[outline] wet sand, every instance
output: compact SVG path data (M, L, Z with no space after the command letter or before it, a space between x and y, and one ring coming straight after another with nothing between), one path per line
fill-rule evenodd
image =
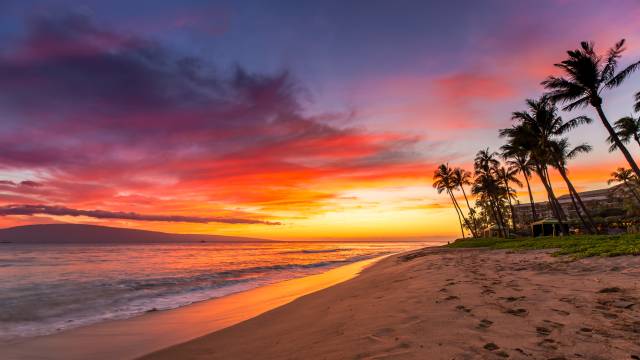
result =
M640 257L591 258L575 261L560 257L551 257L548 251L523 252L432 248L386 258L365 270L358 277L303 297L244 322L188 342L145 356L144 360L182 359L505 359L640 359Z
M13 341L8 343L0 343L0 359L40 360L47 359L84 360L89 359L94 360L131 359L177 344L185 342L251 318L269 310L288 303L299 297L331 286L354 277L364 268L378 259L371 259L333 269L321 274L286 281L172 310L152 312L131 319L111 321L70 330L51 335Z

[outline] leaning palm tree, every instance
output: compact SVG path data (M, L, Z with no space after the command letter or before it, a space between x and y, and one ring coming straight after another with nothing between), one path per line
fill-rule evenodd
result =
M470 204L464 187L472 185L472 176L471 172L470 172L458 167L457 167L452 170L452 176L453 184L462 191L469 213L473 227L474 228L470 228L474 237L478 237L478 229L477 222L475 218L474 210Z
M522 187L523 185L517 177L517 171L512 169L503 167L499 167L496 172L496 174L499 180L502 181L506 191L506 196L508 203L510 211L512 228L515 233L516 227L515 210L512 201L515 197L516 191L509 185L512 183Z
M433 186L439 194L445 192L449 195L458 217L463 238L465 238L464 228L463 221L463 215L460 210L456 200L453 194L453 190L456 186L454 184L452 173L452 169L446 164L441 164L435 171L433 177Z
M605 58L595 52L593 43L582 42L580 49L568 51L568 58L560 63L554 64L565 72L565 77L550 76L541 83L549 90L548 96L555 102L568 103L563 109L569 111L576 108L590 105L594 107L615 145L623 154L635 174L640 177L640 169L631 155L609 122L602 107L603 101L601 94L603 90L620 86L629 75L640 67L640 61L634 62L621 71L616 72L618 61L624 49L624 38L612 47Z
M507 143L501 147L502 153L507 165L511 171L515 171L516 174L522 174L523 177L527 186L533 221L537 221L537 214L530 184L530 179L535 168L534 164L531 160L527 151L521 148L514 147L513 144Z
M640 202L640 198L636 191L635 187L638 182L638 178L634 175L630 169L622 168L624 167L619 167L617 170L611 173L611 177L608 181L608 184L617 183L621 183L625 185L630 191L638 202Z
M640 116L637 120L630 116L626 116L619 119L614 123L614 128L616 129L616 133L622 142L628 144L632 138L640 146ZM616 144L612 138L608 137L608 141L611 145L608 151L612 152L616 150L617 148Z
M597 232L597 229L589 211L584 204L579 194L573 185L568 176L567 161L574 158L581 153L589 153L593 148L587 144L582 144L575 147L571 148L567 138L563 138L551 143L549 152L553 167L556 168L565 182L569 190L572 203L577 215L584 227L589 233L593 233ZM586 221L582 215L581 211L586 215L587 219Z

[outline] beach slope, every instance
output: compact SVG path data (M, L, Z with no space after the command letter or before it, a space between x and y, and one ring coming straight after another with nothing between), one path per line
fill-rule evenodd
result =
M387 258L367 269L356 278L298 299L293 302L236 325L191 341L144 356L146 360L179 359L502 359L582 359L640 359L640 257L589 258L576 261L561 257L551 257L549 251L518 252L502 250L430 248Z

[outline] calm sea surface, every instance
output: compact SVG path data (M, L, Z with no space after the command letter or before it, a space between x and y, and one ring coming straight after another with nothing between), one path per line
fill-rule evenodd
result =
M111 319L128 318L153 309L161 310L179 307L195 302L226 295L280 281L322 272L331 268L361 260L431 244L410 242L332 243L325 242L239 243L228 243L110 245L106 244L86 245L34 245L0 244L0 340L46 334L69 328Z

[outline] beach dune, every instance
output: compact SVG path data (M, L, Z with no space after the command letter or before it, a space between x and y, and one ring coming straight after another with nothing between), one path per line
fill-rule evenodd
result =
M531 251L525 252L431 248L387 258L367 269L358 277L312 294L226 329L144 356L144 360L196 359L505 359L640 359L640 257L592 258L575 261L560 257L552 257L548 251Z

